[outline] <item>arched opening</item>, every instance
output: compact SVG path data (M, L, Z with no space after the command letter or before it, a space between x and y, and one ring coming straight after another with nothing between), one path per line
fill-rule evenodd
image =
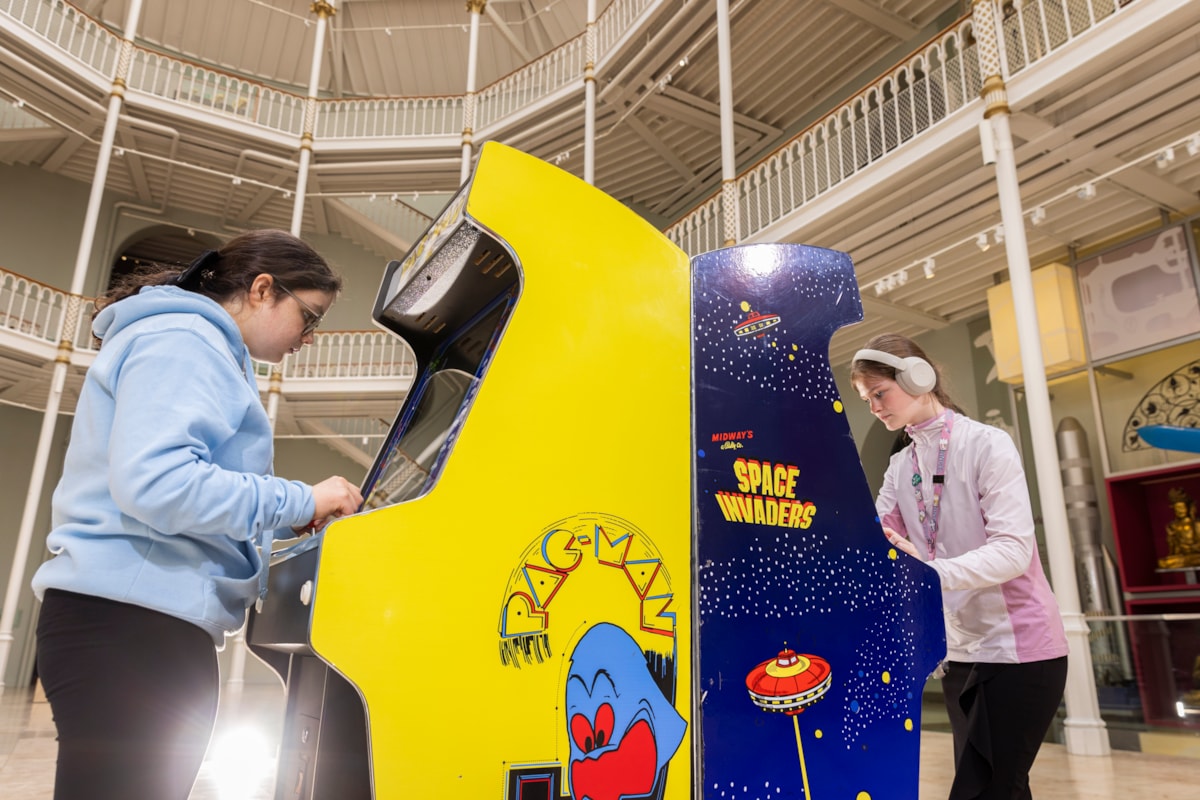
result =
M114 253L106 288L111 286L118 277L142 269L153 269L157 267L184 267L204 251L220 247L222 240L210 233L164 225L157 225L144 229L129 237Z

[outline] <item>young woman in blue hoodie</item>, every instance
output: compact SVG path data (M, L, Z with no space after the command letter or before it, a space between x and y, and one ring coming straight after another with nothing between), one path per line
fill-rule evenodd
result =
M340 289L342 281L310 246L284 231L254 231L202 255L186 270L133 275L98 300L92 331L103 343L81 390L62 476L53 498L52 530L47 543L54 556L37 571L32 584L43 605L38 625L38 672L53 712L59 739L55 799L185 800L194 784L215 720L219 688L216 648L243 624L246 609L265 589L263 557L274 539L294 536L297 529L356 512L362 500L357 487L338 475L311 486L272 475L273 434L255 382L250 358L273 364L308 343Z

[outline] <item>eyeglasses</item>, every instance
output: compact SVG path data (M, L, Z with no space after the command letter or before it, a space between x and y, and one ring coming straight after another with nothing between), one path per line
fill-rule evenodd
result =
M274 278L276 285L284 292L297 302L301 309L305 322L305 326L300 334L302 338L314 333L321 323L323 319L324 314L317 312L300 298L277 278Z

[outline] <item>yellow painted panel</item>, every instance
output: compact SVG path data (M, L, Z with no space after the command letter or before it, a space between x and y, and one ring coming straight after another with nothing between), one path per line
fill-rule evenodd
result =
M689 797L691 774L691 599L689 289L687 257L656 230L614 200L561 170L501 145L487 144L481 154L467 200L467 214L509 246L522 271L521 295L438 483L422 498L339 521L326 531L317 578L311 635L314 649L362 692L368 711L376 797L500 798L522 764L559 769L561 794L574 773L575 782L606 780L571 744L620 735L646 752L645 726L618 714L614 733L601 706L569 710L568 675L586 668L596 651L616 653L615 641L630 641L674 672L666 696L632 673L628 687L676 710L677 726L660 707L652 750L667 766L666 798Z

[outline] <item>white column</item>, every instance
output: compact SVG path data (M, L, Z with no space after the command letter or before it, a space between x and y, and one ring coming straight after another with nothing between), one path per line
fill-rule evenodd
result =
M335 0L316 0L312 5L312 10L318 16L310 73L309 88L305 106L304 125L300 145L300 158L290 232L296 236L300 236L315 127L315 122L321 65L323 58L324 39L329 18L336 13Z
M984 79L982 93L986 104L985 123L991 125L995 151L995 167L1007 258L1025 384L1026 402L1052 582L1065 626L1069 649L1069 669L1065 695L1067 715L1064 725L1067 751L1079 755L1107 755L1110 748L1105 724L1100 716L1086 622L1081 609L1047 383L1011 133L1006 91L999 55L1000 43L993 0L977 0L972 11L981 69Z
M466 92L464 98L464 117L462 139L462 159L460 173L460 184L465 183L470 176L473 147L473 137L478 44L480 18L486 7L487 0L467 0L466 7L471 16L470 26Z
M315 130L316 109L325 36L329 18L336 14L335 0L316 0L310 9L318 16L310 72L309 88L306 100L304 124L300 145L300 156L290 232L297 237L301 236L304 205ZM246 626L245 623L229 641L230 657L230 673L225 683L229 689L236 692L243 688L247 649L245 641ZM272 431L275 427L282 375L277 365L271 372L267 411Z
M596 53L596 0L587 0L587 24L585 40L586 50L586 59L584 76L585 92L585 128L584 151L584 170L583 179L590 185L594 185L596 98L595 73Z
M722 215L725 246L735 245L740 237L740 217L736 187L736 167L733 117L730 16L728 0L716 0L718 29L719 79L719 96L722 172Z
M230 666L229 675L225 682L227 688L234 692L240 692L244 687L247 650L246 639L246 626L244 623L228 642L230 653ZM282 373L278 365L271 370L266 408L271 430L275 431L278 415L278 410L282 387ZM264 557L270 555L264 552Z
M0 619L0 691L4 685L3 681L13 640L13 625L28 559L34 526L38 510L68 367L82 308L82 293L89 264L118 122L133 51L133 40L143 0L131 0L127 13L118 63L110 92L108 107L72 279L61 340L59 344L30 479Z

